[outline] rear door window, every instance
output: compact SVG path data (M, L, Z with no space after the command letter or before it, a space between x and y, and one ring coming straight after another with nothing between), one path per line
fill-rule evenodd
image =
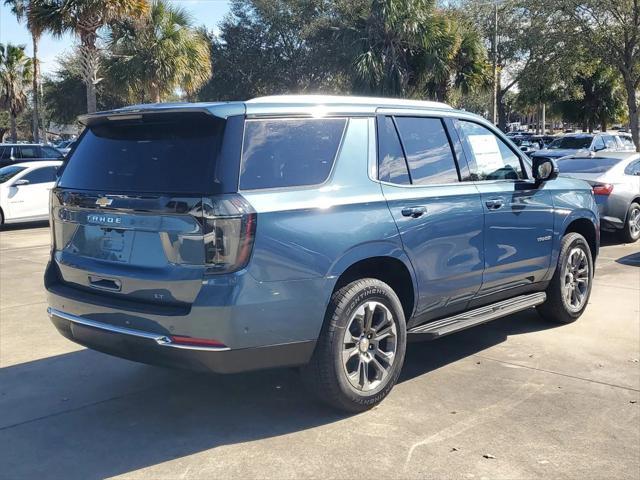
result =
M378 138L379 178L381 181L398 184L411 184L408 169L404 154L396 129L393 118L386 116L378 124Z
M240 188L244 190L314 185L320 184L327 180L339 148L347 120L343 118L327 118L325 119L265 119L247 120L245 126L240 181Z
M56 181L56 175L57 167L53 166L38 168L29 172L21 178L29 181L29 184L51 183Z
M63 155L57 149L50 147L46 146L42 146L44 147L41 147L42 153L43 158L54 159L58 159L63 157Z
M409 167L412 184L441 184L459 182L458 173L452 149L441 119L436 118L406 117L396 117L396 122Z
M170 115L153 115L138 121L113 121L92 126L86 130L65 167L58 184L61 188L110 191L116 192L194 194L222 193L215 188L218 182L216 165L225 121L203 113L182 113Z
M24 159L34 159L41 158L40 146L21 146L17 148L18 152L17 158Z
M619 148L617 143L614 137L610 135L604 135L603 137L605 144L606 148L612 150L616 150Z

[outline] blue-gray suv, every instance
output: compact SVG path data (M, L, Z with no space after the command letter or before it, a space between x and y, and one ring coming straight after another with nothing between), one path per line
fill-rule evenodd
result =
M50 318L63 336L90 348L137 361L224 373L285 366L300 366L303 379L323 400L345 411L359 411L372 407L389 393L401 372L408 337L433 339L534 306L544 318L564 324L576 320L587 307L599 244L599 218L591 187L583 181L559 177L554 159L530 160L496 128L481 118L440 103L355 97L285 96L226 103L140 105L81 117L86 128L65 162L51 197L52 250L45 276Z

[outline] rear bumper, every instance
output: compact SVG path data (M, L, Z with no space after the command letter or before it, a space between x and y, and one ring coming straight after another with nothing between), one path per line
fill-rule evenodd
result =
M58 310L50 307L48 313L53 324L62 335L79 344L104 353L139 362L170 367L219 373L235 373L245 371L305 364L309 359L315 346L315 341L306 341L260 347L237 349L231 349L227 347L209 347L174 344L168 336L118 326L89 319Z

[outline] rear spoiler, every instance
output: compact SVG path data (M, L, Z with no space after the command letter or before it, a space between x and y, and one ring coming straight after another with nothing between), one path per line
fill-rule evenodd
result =
M136 120L152 115L166 115L186 113L201 113L224 119L231 116L244 115L246 111L245 103L239 102L221 102L219 103L211 103L187 104L189 103L137 105L109 111L105 111L82 115L78 117L78 121L85 126L92 126L105 123L121 121Z

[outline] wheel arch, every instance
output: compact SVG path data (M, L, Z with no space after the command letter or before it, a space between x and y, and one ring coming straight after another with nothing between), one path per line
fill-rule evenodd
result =
M561 236L563 236L569 233L578 233L584 237L589 245L589 246L594 263L597 258L600 240L600 237L598 225L593 222L593 220L587 217L579 217L569 220Z
M333 266L331 275L336 278L332 293L345 285L360 278L374 278L388 284L398 296L403 307L406 322L413 316L417 300L417 281L413 267L404 251L394 246L389 250L390 245L376 245L373 249L371 245L366 245L364 250L360 249L352 250Z

